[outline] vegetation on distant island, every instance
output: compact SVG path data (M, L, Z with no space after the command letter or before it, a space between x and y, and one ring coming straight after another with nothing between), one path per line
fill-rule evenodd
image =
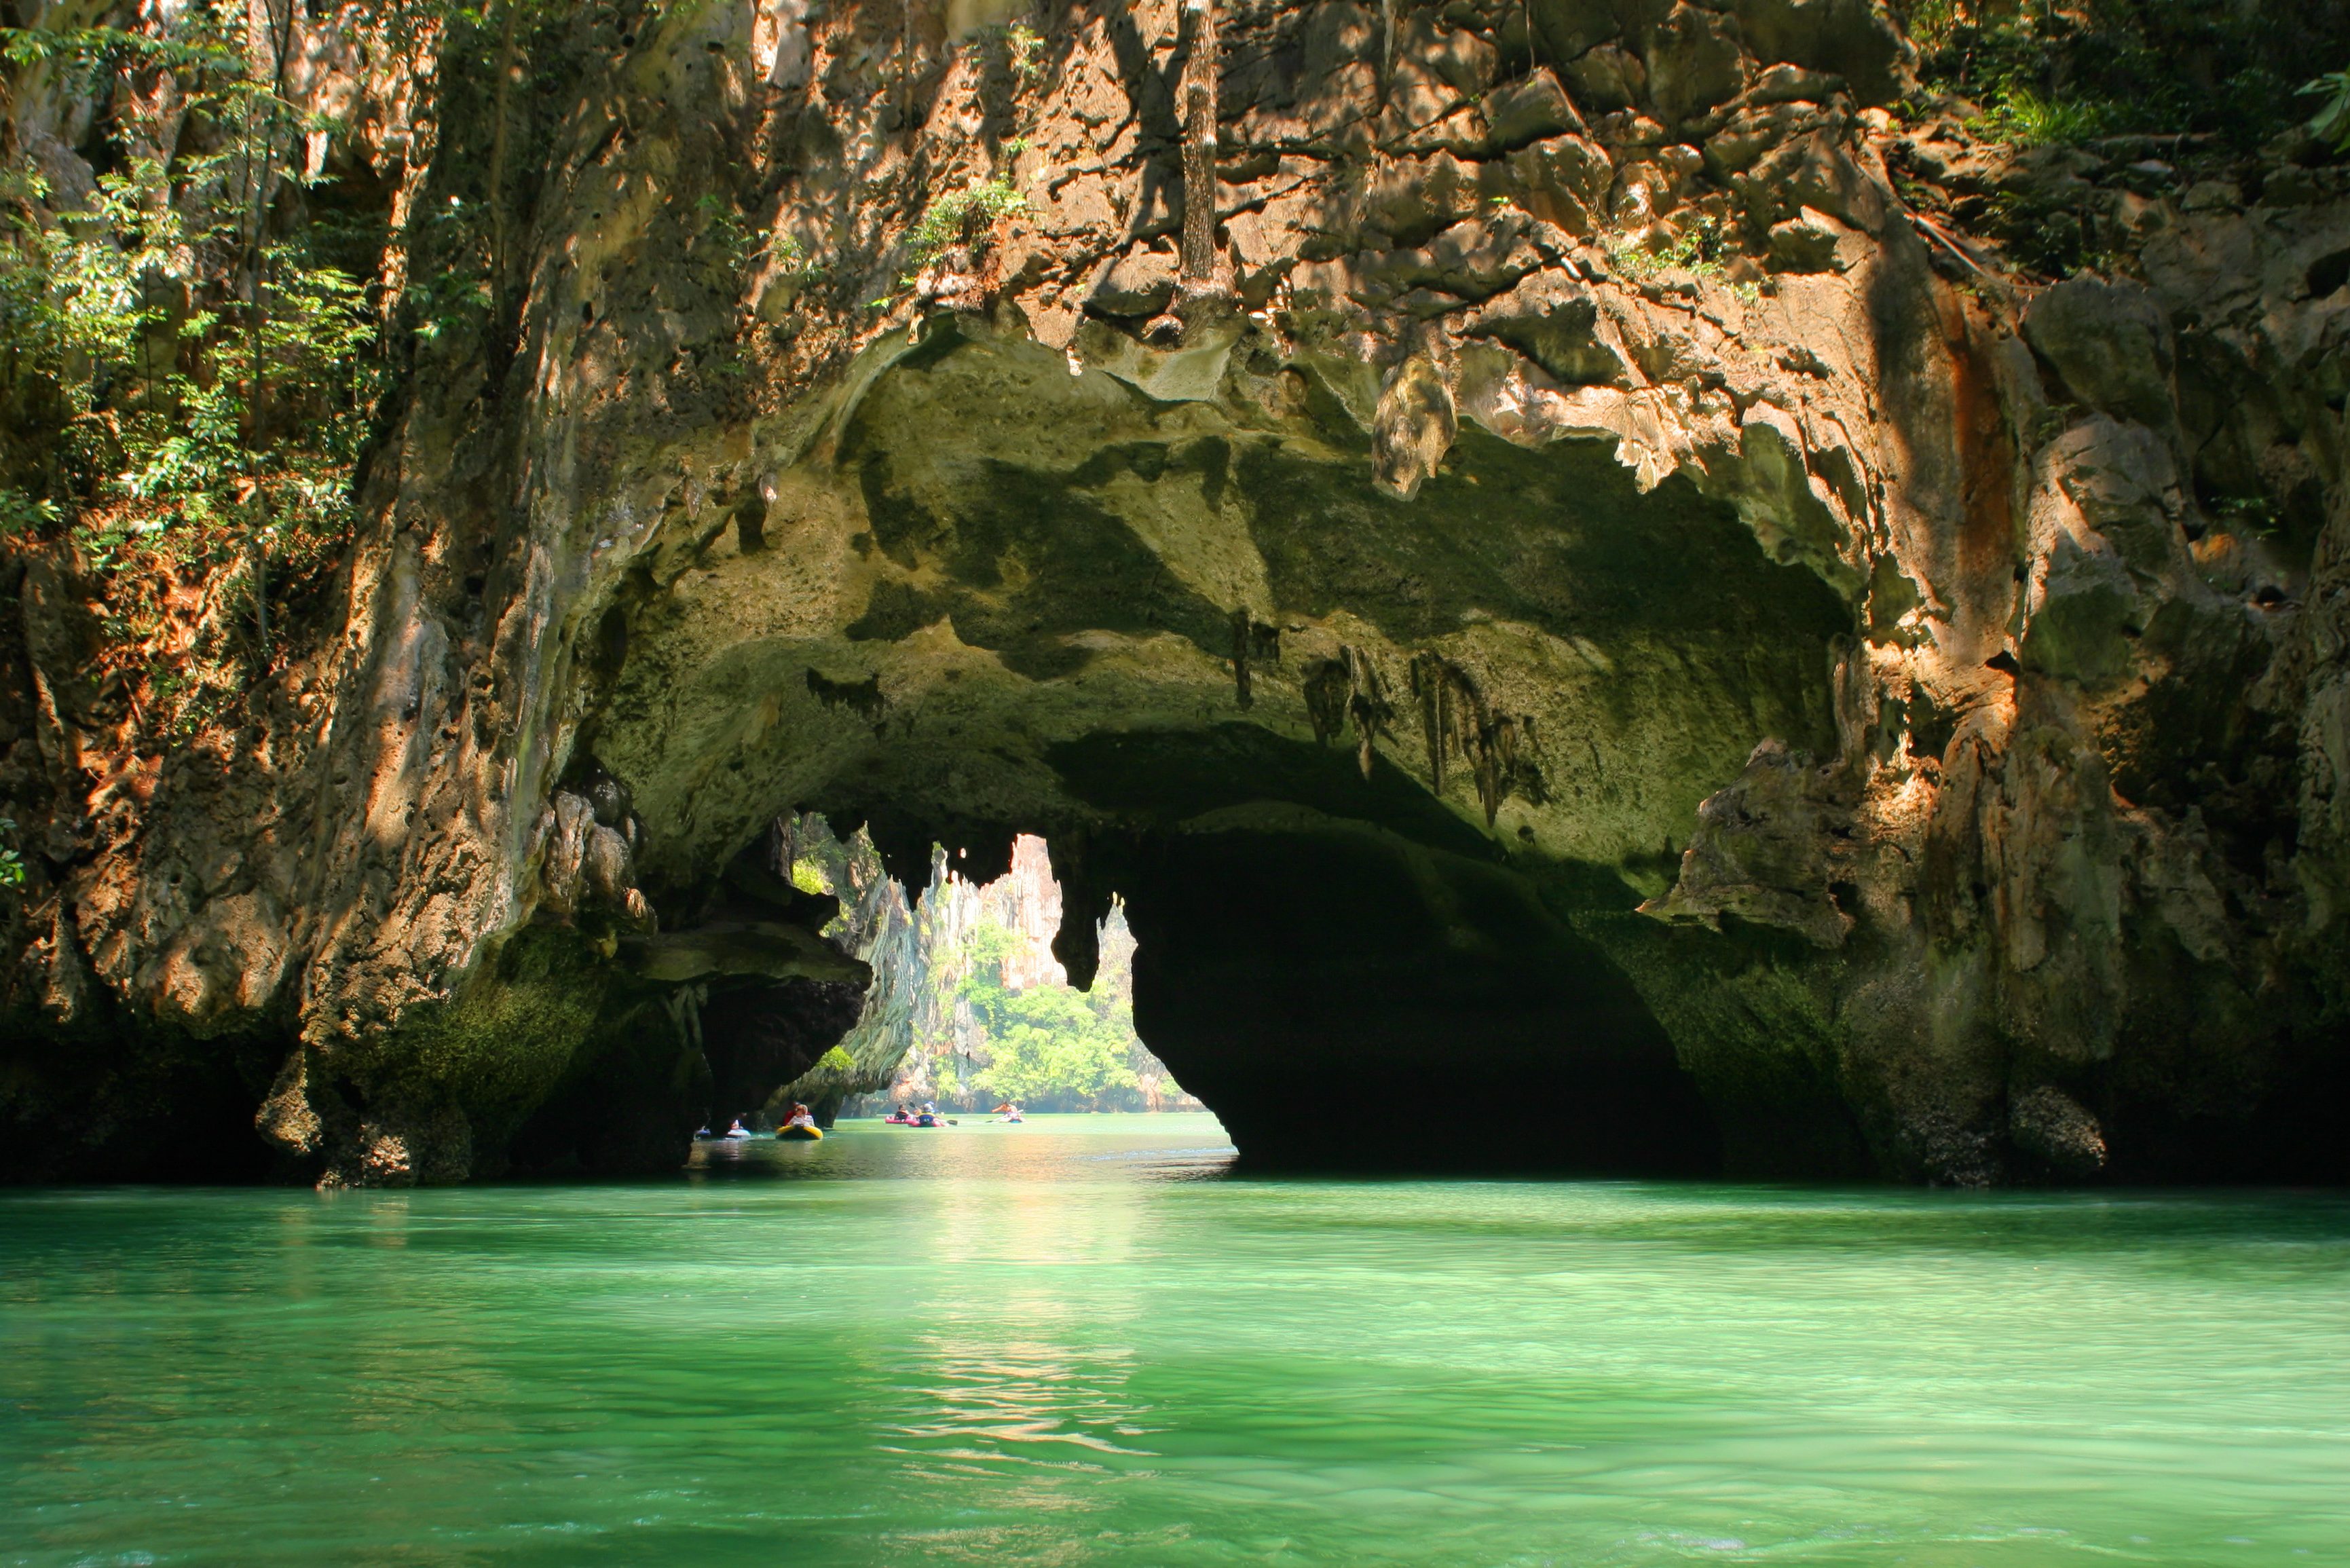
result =
M1139 1081L1127 1057L1134 1038L1128 996L1103 985L1088 995L1055 981L1014 991L1004 982L1004 961L1025 939L1003 926L987 921L972 931L964 950L971 966L958 991L983 1033L989 1060L975 1080L989 1094L1024 1103L1077 1102L1092 1109L1115 1091L1139 1089Z
M1061 980L1028 934L984 916L931 956L936 982L952 987L951 1029L934 1038L918 1039L900 1072L896 1094L973 1110L1005 1100L1044 1111L1135 1111L1160 1108L1183 1094L1136 1033L1132 1022L1132 940L1117 913L1106 928L1101 963L1091 990L1082 993Z

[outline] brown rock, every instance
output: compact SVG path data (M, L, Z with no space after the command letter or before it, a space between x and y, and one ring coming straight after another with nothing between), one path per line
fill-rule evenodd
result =
M1593 214L1604 212L1607 196L1615 181L1615 169L1606 151L1585 137L1570 135L1553 138L1521 150L1508 161L1509 195L1530 213L1554 223L1569 234L1586 237L1596 231Z
M1457 436L1458 419L1451 389L1431 359L1417 355L1404 363L1381 396L1373 425L1377 451L1378 483L1406 502L1414 497L1424 480L1434 473Z
M1735 10L1746 42L1758 58L1772 62L1783 61L1844 78L1862 105L1889 104L1908 90L1912 53L1898 27L1877 0L1736 0Z
M2010 1104L2010 1133L2018 1153L2053 1177L2076 1181L2100 1173L2107 1161L2107 1146L2098 1119L2064 1092L2044 1084L2014 1097Z
M1769 234L1771 265L1777 270L1792 272L1819 272L1843 269L1840 249L1858 236L1834 218L1808 207L1801 210L1796 217L1773 226Z
M1406 246L1420 244L1451 223L1478 213L1484 203L1477 168L1444 151L1423 158L1399 161L1377 173L1365 194L1362 209L1364 223Z
M1648 69L1638 57L1612 44L1596 47L1569 61L1562 67L1577 105L1588 112L1604 114L1632 109L1647 98Z
M1554 270L1527 278L1508 293L1491 300L1462 322L1461 331L1505 344L1534 362L1562 385L1621 385L1627 379L1627 369L1621 358L1597 332L1598 309L1587 287Z
M1138 249L1113 258L1096 272L1086 292L1086 308L1093 314L1108 317L1140 318L1155 317L1165 311L1174 296L1177 280L1176 258L1170 254Z
M1854 921L1829 896L1828 846L1849 808L1836 799L1827 776L1806 757L1773 740L1759 744L1737 780L1700 805L1696 827L1670 894L1642 908L1667 919L1717 921L1724 915L1800 933L1821 949L1840 947Z
M2056 284L2036 296L2023 321L2024 336L2075 396L2095 410L2161 430L2175 422L2172 375L2174 351L2170 328L2145 289L2133 285L2106 283L2092 277L2076 277Z
M1486 97L1483 106L1489 143L1496 151L1508 151L1547 138L1586 130L1582 118L1553 72L1544 67L1520 80L1497 88Z
M1748 65L1735 19L1682 1L1650 34L1645 55L1650 95L1659 113L1669 125L1678 125L1736 96L1745 86Z

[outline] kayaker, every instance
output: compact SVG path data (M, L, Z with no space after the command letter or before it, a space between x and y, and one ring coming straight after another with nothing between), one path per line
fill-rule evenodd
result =
M791 1108L791 1112L784 1126L787 1127L816 1127L815 1120L808 1107L804 1104L795 1102Z

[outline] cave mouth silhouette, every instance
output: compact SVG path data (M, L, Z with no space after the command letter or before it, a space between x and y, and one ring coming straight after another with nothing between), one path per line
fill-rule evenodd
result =
M863 830L899 888L927 889L941 870L983 887L1007 874L1023 835L1043 839L1056 897L1049 946L1071 985L1091 989L1103 918L1118 899L1132 934L1133 1028L1178 1083L1220 1117L1239 1149L1242 1171L1538 1172L1698 1178L1721 1171L1721 1132L1669 1038L1619 966L1547 903L1542 888L1382 758L1367 786L1352 755L1249 730L1245 735L1115 736L1060 760L1099 800L1126 799L1127 825L927 823L852 806L825 814L843 836ZM1386 802L1385 821L1318 813L1305 801ZM1152 822L1141 796L1171 788L1183 797L1183 818ZM1222 780L1234 799L1203 817L1201 777ZM1276 755L1243 770L1213 754L1217 745ZM704 1023L715 1070L732 1047ZM1254 797L1269 776L1281 799Z
M1707 1104L1630 981L1604 952L1544 908L1523 880L1492 861L1455 856L1361 824L1311 832L1241 829L1170 836L1140 845L1119 885L1136 937L1135 1020L1143 1040L1224 1123L1245 1170L1509 1172L1699 1177L1720 1173L1722 1141Z
M924 844L919 880L883 870L901 905L1005 886L1024 853L1050 855L1054 869L1003 912L1034 946L1026 983L1059 978L1087 987L1111 897L1120 900L1132 935L1135 1030L1182 1086L1225 1122L1245 1170L1577 1170L1628 1176L1707 1176L1721 1168L1721 1135L1664 1033L1612 961L1533 900L1518 877L1459 839L1443 849L1358 820L1329 819L1118 836L991 835L953 845ZM702 1041L723 1096L763 1096L761 1073L785 1084L826 1050L825 1022L842 1034L857 1025L831 988L788 981L714 993L702 1010ZM911 1019L920 1002L880 994L908 981L883 963L860 1007ZM905 1049L935 1044L900 1031Z
M840 903L825 933L872 969L857 1017L811 1070L804 1054L789 1064L799 1075L771 1093L753 1127L784 1119L793 1104L806 1104L821 1127L841 1115L879 1115L890 1106L935 1103L942 1112L972 1116L1010 1099L1035 1112L1149 1111L1201 1108L1133 1033L1131 1014L1133 938L1120 900L1105 911L1066 912L1046 840L1025 833L1014 838L1008 867L992 877L976 875L968 851L933 846L927 877L910 885L887 873L866 834L837 835L820 812L783 817L757 852L778 877ZM1052 947L1066 921L1088 917L1098 966L1088 992L1077 992ZM761 998L754 992L749 1001L704 1010L705 1048L727 1052L739 1033L760 1027Z
M668 929L780 813L821 811L837 832L864 828L891 877L921 887L938 844L976 881L1002 874L1018 834L1043 836L1070 909L1052 946L1075 985L1089 985L1097 921L1121 897L1138 942L1134 1013L1139 1036L1231 1129L1248 1166L1706 1174L1719 1169L1735 1088L1711 1111L1659 1021L1653 923L1632 911L1669 885L1700 801L1736 779L1762 741L1831 756L1854 606L1795 528L1759 533L1738 502L1641 469L1612 437L1518 444L1464 422L1442 467L1405 501L1383 489L1350 414L1312 397L1277 431L1230 402L1163 402L1016 337L955 327L874 372L809 454L775 477L755 545L714 532L679 576L639 581L607 672L583 689L579 758L625 784L643 829L642 890ZM1833 1084L1804 1083L1822 1125L1837 1122Z

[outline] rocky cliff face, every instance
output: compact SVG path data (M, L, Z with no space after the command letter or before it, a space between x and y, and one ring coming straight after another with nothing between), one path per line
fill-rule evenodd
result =
M1184 277L1180 94L1191 44L1175 6L679 3L597 5L530 36L534 93L511 105L450 59L391 93L432 129L368 154L419 212L491 202L512 240L481 290L504 315L417 344L359 489L366 524L311 647L255 685L245 714L190 747L144 746L77 675L89 627L76 562L56 549L21 556L9 642L10 806L42 860L10 919L9 1168L88 1169L168 1105L183 1168L267 1147L292 1170L357 1182L671 1158L712 1006L769 987L856 989L867 970L810 934L831 913L777 883L759 846L795 810L865 825L893 876L920 886L936 839L984 880L1024 830L1046 836L1067 909L1057 953L1077 978L1113 892L1128 903L1141 1034L1254 1158L1928 1179L2341 1178L2350 940L2350 531L2341 471L2350 212L2334 169L2279 161L2261 190L2187 188L2096 154L2007 161L1933 114L1897 122L1909 50L1868 0L1222 5L1211 274ZM2126 229L2115 279L2021 277L1931 202L2050 182ZM1527 1122L1368 1147L1359 1125L1468 1082L1523 1095Z

